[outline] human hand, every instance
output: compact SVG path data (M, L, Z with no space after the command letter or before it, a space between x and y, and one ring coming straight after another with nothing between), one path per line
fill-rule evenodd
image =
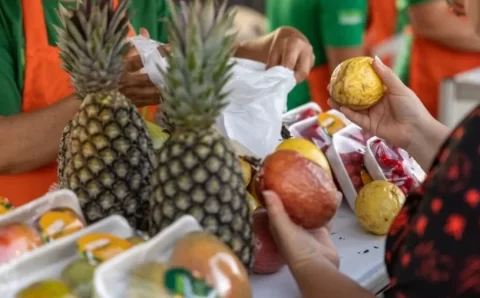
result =
M314 260L318 258L324 258L337 268L339 267L339 257L333 242L331 239L329 230L326 226L312 231L308 231L292 222L285 210L282 201L275 192L269 191L265 191L263 194L268 212L269 223L272 236L276 243L278 248L292 272L301 272L303 267L307 266ZM341 198L339 195L339 203Z
M307 38L296 29L289 27L282 27L276 30L270 45L267 64L267 68L269 68L280 65L292 70L295 72L295 78L298 83L306 79L310 72L314 64L315 58L312 47Z
M386 92L382 99L375 105L364 111L354 111L335 102L330 98L328 102L331 107L340 111L351 121L370 133L386 140L389 144L403 148L408 148L412 142L415 135L423 131L423 127L429 125L432 121L436 122L413 91L406 86L402 82L391 69L384 65L377 56L374 60L373 67L387 88Z
M126 96L138 107L142 107L154 105L159 105L161 97L159 88L152 82L147 74L141 71L144 66L139 54L135 47L132 47L126 58L126 66L120 80L120 92ZM150 40L149 32L146 29L142 28L140 30L140 35ZM158 47L163 57L166 54L168 47Z

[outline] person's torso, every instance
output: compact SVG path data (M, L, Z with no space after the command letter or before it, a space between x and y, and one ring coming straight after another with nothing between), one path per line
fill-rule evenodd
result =
M13 1L0 1L0 7L3 17L0 21L8 25L7 40L13 60L16 88L22 93L24 87L25 63L25 36L21 1L17 0ZM144 27L149 30L152 39L166 42L166 32L162 23L163 16L168 16L166 4L164 0L133 0L130 9L132 13L131 24L137 32L140 27ZM46 30L48 38L49 45L55 47L57 40L57 34L54 26L61 26L60 20L57 14L57 10L60 4L67 8L76 6L76 0L41 0L43 5L45 22L45 28L39 28L39 30ZM21 112L21 103L14 105L2 105L2 109L9 109L9 111L2 111L2 115L13 115Z

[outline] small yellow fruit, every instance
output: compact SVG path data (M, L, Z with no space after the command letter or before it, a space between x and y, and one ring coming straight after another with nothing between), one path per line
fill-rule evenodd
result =
M377 180L365 185L358 194L355 204L355 214L361 226L366 230L374 234L381 235L387 234L392 222L401 209L405 201L405 194L395 184L385 181Z
M252 174L252 169L250 164L242 158L240 156L240 161L242 169L243 177L245 185L246 186L248 186L251 180Z
M145 121L147 129L152 139L154 149L156 150L162 147L163 143L170 137L170 135L164 131L161 127L153 123L146 121Z
M333 177L330 166L327 159L322 151L314 144L310 141L305 139L299 138L291 138L283 141L278 145L275 151L284 150L292 150L297 152L307 159L317 164L325 170L330 177Z
M385 89L384 85L372 66L373 60L371 57L355 57L347 60L338 65L332 74L330 83L328 87L332 99L339 104L354 110L362 110L367 109L377 103L383 96Z
M253 213L257 208L261 206L260 202L251 194L248 191L247 193L247 199L250 211L251 212Z

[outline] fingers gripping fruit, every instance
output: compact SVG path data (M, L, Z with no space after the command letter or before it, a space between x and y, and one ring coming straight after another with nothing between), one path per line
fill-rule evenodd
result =
M281 150L275 152L267 157L259 171L257 186L257 197L262 201L263 199L261 194L265 190L272 190L278 194L282 201L288 214L295 223L309 229L321 227L331 220L337 211L339 193L332 179L324 169L295 151L291 150Z
M355 213L360 224L366 231L379 235L386 235L392 222L402 207L405 201L405 195L396 185L386 181L377 180L370 183L363 187L358 194L355 204Z
M265 208L258 208L253 214L253 231L255 239L255 254L253 270L255 274L271 274L276 272L282 268L285 264L285 263L278 249L270 232L267 211Z
M333 100L339 104L354 110L363 110L372 106L378 102L383 95L385 88L381 80L372 67L373 59L369 57L355 57L347 60L338 65L332 74L329 89L330 94Z

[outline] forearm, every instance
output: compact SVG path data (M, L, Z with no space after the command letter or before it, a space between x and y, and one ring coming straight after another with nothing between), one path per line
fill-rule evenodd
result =
M268 62L269 50L273 40L273 32L263 36L252 40L243 41L238 43L235 47L234 53L234 57L252 60L264 63L266 64Z
M55 160L58 153L60 139L64 128L73 117L78 109L80 102L77 98L71 96L50 107L37 111L28 113L24 113L14 116L0 118L0 135L3 139L0 143L0 174L12 174L26 172L43 166Z
M448 136L450 131L447 127L432 117L423 121L415 126L411 143L406 150L419 164L425 171L428 171L441 146Z
M298 269L292 268L292 273L300 289L303 298L316 298L320 297L343 298L374 298L374 296L359 285L338 271L338 269L333 266L332 263L325 259L318 259Z
M436 12L435 14L423 20L416 20L413 16L411 22L414 29L420 36L437 42L452 49L460 51L473 52L480 51L480 39L476 34L470 24L445 11L446 12L440 13Z

